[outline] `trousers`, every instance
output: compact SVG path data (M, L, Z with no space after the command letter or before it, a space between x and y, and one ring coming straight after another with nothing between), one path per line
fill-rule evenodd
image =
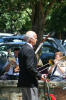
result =
M38 97L38 89L35 87L31 88L22 88L22 100L39 100Z

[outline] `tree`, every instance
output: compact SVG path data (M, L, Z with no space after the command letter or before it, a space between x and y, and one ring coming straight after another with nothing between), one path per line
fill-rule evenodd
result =
M48 31L53 31L57 34L56 35L55 34L56 38L62 38L62 39L66 38L65 31L66 33L66 3L60 3L62 4L58 4L58 5L54 10L51 15L51 18L46 21L47 25L46 23L46 27L48 28Z
M32 30L36 31L37 35L38 33L39 40L40 42L43 36L43 34L47 34L49 32L57 32L55 30L57 27L55 29L54 24L51 26L50 25L48 22L50 21L51 23L52 19L50 18L53 18L53 13L57 13L56 12L58 13L58 11L56 9L58 8L61 12L63 15L63 11L61 11L60 7L60 5L62 9L62 3L64 7L64 5L66 5L65 1L66 2L65 0L34 0L36 1L32 0L28 0L30 1L30 6L32 9L32 14L31 18L32 26ZM54 29L52 30L50 29L49 31L49 26L50 28L54 27ZM64 25L62 28L65 27L65 24L62 22L62 19L61 21ZM59 12L59 16L61 16L60 12ZM58 26L58 32L60 28ZM56 19L53 21L56 22ZM57 23L59 24L59 20ZM64 18L66 18L65 15Z
M30 15L32 11L32 10L27 7L24 8L24 3L20 1L22 0L11 0L7 1L9 0L4 1L6 0L1 0L0 3L0 16L1 14L0 19L0 32L9 32L13 33L18 32L16 33L21 32L22 34L22 31L24 35L24 31L25 31L30 28L31 28L31 25L30 18L27 12L29 12ZM25 26L28 28L23 27ZM29 27L28 25L29 23Z
M54 25L52 21L53 18L54 20L54 15L53 17L54 13L56 16L56 12L58 14L57 8L59 11L59 15L60 17L63 13L61 8L60 10L60 4L62 9L62 6L66 5L66 4L65 0L8 0L10 1L6 0L0 0L0 11L1 15L0 20L0 31L9 32L20 32L22 35L22 31L24 34L24 31L30 30L34 30L38 35L39 41L40 42L43 36L43 34L47 34L49 32L54 32L52 31L58 32L54 30L57 30L55 29L60 30L60 28ZM55 21L58 25L59 27L59 20L58 22L55 18L54 23ZM66 25L63 23L61 23L64 24L65 25L63 25L62 25L62 29L66 30L64 27L66 27L64 26ZM65 14L63 18L63 19L65 18ZM61 14L60 12L61 10ZM59 31L58 33L60 33Z

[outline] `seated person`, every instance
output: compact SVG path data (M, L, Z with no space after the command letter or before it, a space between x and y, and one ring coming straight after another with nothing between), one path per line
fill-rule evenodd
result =
M63 78L64 73L65 75L66 66L64 66L64 65L66 61L66 60L64 62L63 59L66 59L65 57L65 55L64 57L62 52L56 52L55 55L54 65L50 66L49 70L48 71L49 74L51 74L51 77L49 78L53 79L53 77L56 78L56 77L59 78L57 77Z
M16 74L19 73L19 66L18 55L20 49L19 48L15 48L14 50L14 54L16 61L16 68L15 66L14 71Z
M7 66L6 69L7 75L7 79L18 79L19 73L19 65L18 58L19 48L15 48L14 51L14 57L10 57L9 59L10 65L10 67Z

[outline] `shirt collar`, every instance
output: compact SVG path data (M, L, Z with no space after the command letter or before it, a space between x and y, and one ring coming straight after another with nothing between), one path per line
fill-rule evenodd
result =
M30 43L27 43L32 49L33 47Z

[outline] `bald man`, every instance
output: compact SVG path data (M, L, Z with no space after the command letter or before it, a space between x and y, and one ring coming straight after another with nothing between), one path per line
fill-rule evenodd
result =
M20 51L18 56L19 62L19 66L20 70L19 74L18 87L21 87L22 89L22 100L38 100L38 79L44 80L43 74L42 76L37 70L37 61L35 53L33 48L34 46L35 44L36 46L37 38L37 34L33 31L28 31L27 33L26 31L25 41L26 39L27 43L23 45Z

